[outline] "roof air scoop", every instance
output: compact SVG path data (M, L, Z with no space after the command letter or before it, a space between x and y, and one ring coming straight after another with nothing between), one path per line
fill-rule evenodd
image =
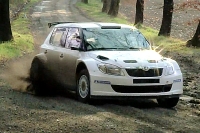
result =
M121 29L121 26L101 26L101 29Z
M109 60L109 58L99 55L98 54L97 58L103 61Z

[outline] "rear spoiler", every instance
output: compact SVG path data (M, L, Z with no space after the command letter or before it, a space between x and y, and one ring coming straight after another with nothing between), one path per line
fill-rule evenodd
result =
M51 22L53 23L48 23L48 27L51 28L53 26L57 25L57 24L70 23L76 23L74 22Z

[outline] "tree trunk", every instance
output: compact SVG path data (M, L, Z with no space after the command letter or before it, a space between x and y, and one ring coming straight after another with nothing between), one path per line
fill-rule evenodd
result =
M9 0L1 0L0 3L0 42L9 41L13 39L11 28L10 22L10 18L9 5Z
M200 47L200 19L198 25L198 26L194 35L192 39L188 41L187 42L186 46L191 46Z
M143 18L144 4L144 0L137 0L136 5L136 10L135 21L135 25L138 24L143 24Z
M173 11L173 7L174 3L173 0L164 0L163 14L162 23L158 36L170 36L171 29L172 17Z
M111 0L110 8L108 14L115 17L118 15L119 6L120 0Z
M103 0L103 3L102 12L108 13L110 7L111 1L112 0Z
M80 1L86 4L88 4L88 0L82 0Z

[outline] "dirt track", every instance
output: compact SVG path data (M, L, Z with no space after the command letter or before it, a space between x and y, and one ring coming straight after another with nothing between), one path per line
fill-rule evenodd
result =
M10 68L1 69L1 73L3 72L5 76L4 77L8 82L0 79L0 132L12 133L19 132L28 132L32 133L39 132L50 132L54 133L59 132L114 132L112 133L121 132L150 132L154 133L161 132L196 132L194 133L200 132L200 108L199 104L190 103L186 96L182 98L176 108L172 109L159 108L155 101L152 100L138 99L126 102L112 101L103 101L103 103L99 105L90 105L77 102L74 97L70 95L51 97L37 97L26 93L22 93L14 90L24 90L28 84L21 80L19 80L19 77L27 77L32 57L30 54L30 56L21 58L16 61L12 61L7 64ZM44 1L35 6L31 16L33 33L35 38L36 50L38 45L42 43L49 31L47 24L48 22L57 21L90 21L83 17L73 5L74 0L52 0L50 1Z

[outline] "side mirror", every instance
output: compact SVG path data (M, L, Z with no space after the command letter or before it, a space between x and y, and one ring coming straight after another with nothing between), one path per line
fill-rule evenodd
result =
M72 50L84 51L84 49L82 48L71 47L71 51Z
M79 50L81 48L78 48L71 46L71 50Z
M82 41L81 40L81 37L77 35L73 35L73 37L72 38L78 42Z

